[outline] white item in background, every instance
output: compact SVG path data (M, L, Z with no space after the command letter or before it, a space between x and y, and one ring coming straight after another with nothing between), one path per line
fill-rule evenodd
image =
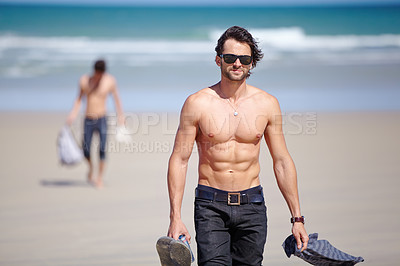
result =
M76 141L69 127L70 126L64 125L60 132L58 136L57 142L58 154L61 164L66 165L74 165L82 161L84 156L83 157L83 152L81 148L77 145Z
M132 141L130 134L126 128L122 126L118 126L116 129L116 134L115 138L117 142L124 143L128 143Z

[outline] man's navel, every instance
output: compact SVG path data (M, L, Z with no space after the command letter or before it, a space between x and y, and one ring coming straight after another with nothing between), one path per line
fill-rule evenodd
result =
M211 138L215 136L214 135L213 133L209 133L208 136L209 137Z

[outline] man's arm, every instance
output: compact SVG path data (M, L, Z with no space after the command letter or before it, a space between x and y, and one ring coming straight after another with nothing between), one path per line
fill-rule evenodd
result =
M80 84L79 92L78 96L74 102L74 104L71 111L70 112L67 118L66 124L71 125L76 118L79 112L81 105L82 99L84 94L82 85ZM81 80L80 83L82 82Z
M125 125L124 124L124 115L120 98L119 93L115 79L113 77L112 91L113 99L114 97L115 106L117 114L117 122L119 126Z
M282 117L278 101L274 98L271 98L271 104L270 113L267 126L265 132L265 138L273 160L274 171L279 188L289 208L292 217L301 217L300 207L297 182L297 175L294 163L287 149L282 129ZM301 243L303 242L303 246L302 251L306 249L309 239L303 223L299 222L295 222L292 228L292 232L297 242L298 248L301 248Z
M190 96L186 101L182 109L180 119L180 124L177 132L173 151L169 160L168 175L167 179L170 203L170 223L168 231L168 236L177 239L181 235L185 235L189 242L191 238L181 218L181 208L185 185L188 162L191 154L197 133L198 123L198 119L194 108L193 107L193 96Z

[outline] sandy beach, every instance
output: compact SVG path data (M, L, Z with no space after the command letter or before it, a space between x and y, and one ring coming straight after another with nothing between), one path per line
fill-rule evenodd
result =
M115 143L114 127L109 127L108 159L104 189L96 189L86 183L87 169L85 163L72 167L64 167L59 164L56 147L57 135L66 117L66 113L46 113L0 112L0 141L1 145L0 174L0 265L160 265L154 244L159 237L166 234L169 221L169 205L166 184L167 164L171 151L178 122L176 113L128 113L128 128L132 134L132 141L128 144ZM298 175L302 212L306 217L306 228L308 233L319 232L319 239L327 239L336 247L355 256L362 256L366 261L359 265L398 265L400 198L398 191L400 184L400 112L354 112L350 113L292 112L284 115L287 145L296 164ZM289 212L274 179L270 156L264 144L260 158L262 170L260 175L266 198L268 213L268 237L264 255L264 265L306 265L303 261L295 257L288 259L284 253L281 244L290 233ZM193 197L197 176L197 150L190 159L182 216L193 238L192 249L196 252L193 221ZM79 139L81 133L80 120L72 127Z

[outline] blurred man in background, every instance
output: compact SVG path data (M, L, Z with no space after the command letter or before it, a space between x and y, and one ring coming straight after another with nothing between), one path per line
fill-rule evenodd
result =
M79 85L80 87L78 96L74 103L73 107L67 119L67 124L71 125L76 118L79 112L83 98L86 98L86 107L84 123L83 152L89 166L88 181L89 182L99 188L103 187L103 179L105 164L105 157L107 133L107 121L106 117L107 97L110 93L113 96L115 103L117 113L118 125L123 125L124 121L124 116L115 78L106 72L106 62L103 60L97 60L94 65L94 71L92 75L84 75L80 78ZM94 176L93 160L91 159L90 152L92 137L95 131L99 132L100 140L100 147L99 152L100 160L98 168L98 172L96 178Z

